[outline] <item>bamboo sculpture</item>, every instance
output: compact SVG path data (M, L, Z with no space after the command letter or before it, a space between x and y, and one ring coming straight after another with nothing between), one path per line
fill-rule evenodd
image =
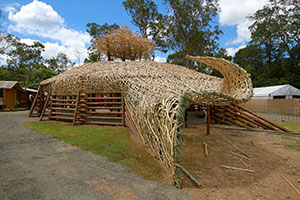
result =
M144 142L169 169L174 178L176 183L180 186L180 169L174 164L180 164L180 156L182 140L181 133L183 127L185 110L193 103L198 104L215 104L227 102L247 102L251 97L253 92L252 83L249 76L245 70L234 64L223 59L218 59L211 57L195 57L187 56L188 59L203 63L216 69L222 74L224 78L219 78L208 75L183 67L166 63L159 63L152 61L99 62L95 63L89 63L79 67L75 67L70 70L44 81L40 84L44 89L52 90L52 94L76 95L79 90L82 93L95 93L105 91L119 91L123 92L126 107L126 111L134 123L137 130L134 130ZM83 115L79 117L83 120Z

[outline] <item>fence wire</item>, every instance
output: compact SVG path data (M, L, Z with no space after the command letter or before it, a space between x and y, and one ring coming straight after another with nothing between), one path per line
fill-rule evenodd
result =
M272 121L289 122L296 123L300 123L300 107L298 108L281 108L265 107L261 107L249 106L251 107L247 107L247 108L265 118Z

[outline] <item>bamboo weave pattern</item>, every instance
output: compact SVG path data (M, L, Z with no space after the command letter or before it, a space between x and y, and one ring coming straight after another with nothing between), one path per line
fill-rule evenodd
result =
M183 67L166 63L159 63L152 61L99 62L86 64L79 67L75 67L70 70L51 78L41 82L41 86L47 90L52 90L53 95L58 94L75 95L79 90L84 93L95 93L105 91L121 91L123 92L127 108L136 124L141 139L170 170L171 174L175 174L175 163L179 160L175 157L180 156L181 140L178 140L183 124L185 110L192 103L199 104L229 102L247 102L251 97L253 92L251 79L245 70L234 64L223 59L219 59L211 57L196 57L186 56L190 60L203 63L216 69L222 74L224 78L219 78L205 74Z

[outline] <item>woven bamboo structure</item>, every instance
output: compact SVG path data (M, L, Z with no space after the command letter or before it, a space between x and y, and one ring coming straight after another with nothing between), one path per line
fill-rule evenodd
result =
M181 137L181 131L183 127L184 117L185 110L192 104L214 104L230 102L240 103L248 101L251 97L253 92L251 79L245 70L234 64L223 59L218 59L211 57L196 57L186 56L190 60L203 63L216 69L223 75L223 78L215 77L179 66L166 63L159 63L152 61L101 62L90 63L77 67L44 81L39 85L46 90L51 90L53 95L74 95L79 91L86 93L94 93L106 91L119 91L123 92L126 105L126 112L129 112L135 124L140 138L170 170L171 174L175 176L179 169L175 167L175 163L180 163Z

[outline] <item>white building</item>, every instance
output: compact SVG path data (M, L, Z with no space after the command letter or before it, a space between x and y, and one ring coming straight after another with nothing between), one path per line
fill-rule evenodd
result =
M283 85L264 87L254 88L254 96L251 98L254 99L285 99L300 98L300 90L288 84L284 85Z

